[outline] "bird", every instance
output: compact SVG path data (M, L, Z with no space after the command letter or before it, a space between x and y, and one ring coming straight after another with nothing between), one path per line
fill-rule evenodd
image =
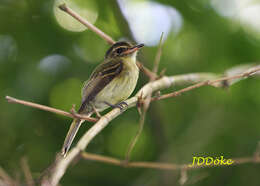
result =
M87 116L91 116L94 112L98 113L110 107L123 109L124 105L128 106L125 100L131 95L135 88L138 80L139 74L139 69L136 63L136 57L138 52L145 44L141 44L133 45L132 43L124 41L120 41L113 44L107 51L105 55L104 61L96 67L90 76L88 80L84 82L83 87L81 93L82 99L81 104L77 112L78 114L82 114ZM80 119L74 119L72 122L68 131L62 147L61 154L65 157L68 152L73 141L80 127L84 120Z

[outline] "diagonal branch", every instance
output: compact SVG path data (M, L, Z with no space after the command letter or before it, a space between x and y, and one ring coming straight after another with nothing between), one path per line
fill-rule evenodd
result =
M30 168L28 164L28 161L26 157L23 157L20 162L21 166L22 169L25 177L25 179L27 186L35 186L35 185L32 175Z
M115 42L111 37L96 27L85 19L83 18L77 13L70 8L64 3L64 4L59 5L59 8L63 11L67 13L84 25L88 28L94 32L106 41L107 41L108 44L114 44Z
M84 119L85 120L91 122L96 122L98 119L91 117L89 117L75 113L72 114L68 112L61 110L46 106L31 102L18 99L8 96L5 97L9 103L16 103L21 104L27 106L28 106L42 110L48 111L51 112L65 116L72 118Z
M160 40L157 52L155 58L153 70L153 73L157 74L159 66L160 60L162 53L162 49L163 39L164 33L162 32L160 39ZM150 79L150 81L152 81L155 79Z
M3 184L4 182L4 184L12 186L12 185L16 185L16 183L9 175L0 165L0 177L2 181Z

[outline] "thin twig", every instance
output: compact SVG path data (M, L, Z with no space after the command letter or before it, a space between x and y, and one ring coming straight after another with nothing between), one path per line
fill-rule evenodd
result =
M65 116L72 118L76 118L85 120L91 122L96 122L99 120L97 119L92 117L88 117L83 115L77 114L72 114L68 112L61 110L46 106L31 102L18 99L8 96L4 97L7 99L9 103L16 103L21 104L35 108L42 110L48 111L51 112Z
M106 34L102 31L89 22L85 19L83 18L77 13L70 8L64 3L64 4L59 5L59 8L63 11L67 13L84 25L88 28L94 32L110 44L114 44L115 42L110 36Z
M1 166L0 169L0 178L2 178L5 183L11 186L12 184L12 186L16 185L16 183L9 175Z
M126 153L125 160L127 164L129 162L132 151L134 148L143 130L144 125L145 121L146 114L148 109L150 105L151 99L151 95L153 94L149 94L145 100L144 101L140 108L141 114L139 122L139 126L138 130L136 134L130 143L128 149ZM162 47L163 33L161 35L159 44L155 59L154 64L153 73L156 74L157 74L158 69L161 55L162 51ZM156 78L156 76L152 75L154 76L150 76L150 82L154 81ZM140 101L141 100L144 98L140 97Z
M139 69L150 79L154 77L155 78L158 76L155 74L143 65L141 62L137 61L137 63L136 63Z
M187 169L183 168L180 170L180 177L179 181L180 185L184 185L187 181L188 180Z
M155 74L157 74L159 66L160 60L162 53L162 49L163 39L164 33L162 32L160 39L158 48L155 59L154 63L153 72ZM152 82L154 79L151 79Z
M128 162L127 167L138 168L149 168L153 169L170 170L188 170L201 168L214 167L220 167L225 165L209 166L204 165L202 166L196 166L198 165L191 166L191 163L185 164L162 163L149 162L145 162L142 161L138 162ZM125 165L126 164L122 164L122 160L105 156L89 153L85 152L81 152L81 157L86 160L90 160L105 163L114 165L119 166L126 167ZM260 163L260 159L256 159L253 157L244 157L242 158L228 158L233 160L235 162L234 163L230 165L238 165L248 163Z
M27 159L26 157L22 157L20 162L21 166L22 169L24 174L27 186L34 186L35 184L30 170Z
M103 39L109 44L114 44L115 42L109 35L105 33L101 30L89 22L85 19L83 18L78 14L70 8L64 3L64 4L59 5L59 7L60 9L68 14L77 20L88 28L99 36ZM149 77L155 76L156 78L157 76L142 64L138 61L137 60L137 65L144 73L146 75Z
M214 86L218 83L232 80L237 79L248 77L260 71L260 67L255 67L257 68L252 68L252 69L243 73L237 75L220 78L216 80L210 80L202 82L196 84L185 88L178 91L175 91L171 93L167 94L152 98L152 101L158 100L175 97L180 95L185 92L204 86L209 86L207 85Z
M141 115L139 123L139 127L137 132L136 134L130 143L128 149L126 153L125 160L125 162L128 166L130 158L130 157L133 150L143 130L145 120L146 112L143 112Z

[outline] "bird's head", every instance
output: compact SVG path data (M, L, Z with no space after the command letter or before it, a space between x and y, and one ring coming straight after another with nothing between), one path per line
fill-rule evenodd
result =
M110 47L107 51L105 57L106 58L122 58L135 57L138 50L144 46L144 44L132 45L131 43L123 41L119 41L121 42L117 42Z

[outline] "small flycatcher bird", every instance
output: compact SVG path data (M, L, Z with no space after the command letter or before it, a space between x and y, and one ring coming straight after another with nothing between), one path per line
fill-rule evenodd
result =
M79 114L83 114L89 116L96 110L96 111L100 112L109 107L117 107L121 109L124 104L127 105L124 101L130 96L135 88L138 78L139 74L139 70L136 64L136 57L138 50L144 46L143 44L133 45L128 42L117 42L111 46L106 53L104 61L95 69L88 80L84 84L82 91L82 102L80 107L78 111ZM81 124L85 120L78 119L74 119L71 125L64 142L62 149L62 155L66 155L69 150L73 140Z

